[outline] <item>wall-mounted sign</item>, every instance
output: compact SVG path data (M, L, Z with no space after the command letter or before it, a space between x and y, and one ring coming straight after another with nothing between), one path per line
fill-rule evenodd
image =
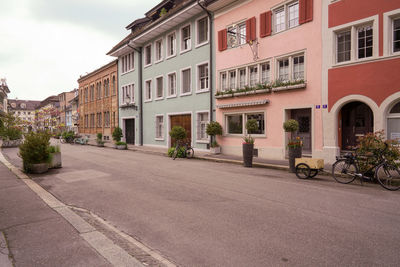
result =
M320 109L322 107L320 105L316 105L316 109Z
M324 108L322 109L327 109L328 105L326 104L325 103L322 107Z

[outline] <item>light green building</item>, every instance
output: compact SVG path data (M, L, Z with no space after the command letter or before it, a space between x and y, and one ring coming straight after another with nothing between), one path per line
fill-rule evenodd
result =
M119 57L119 76L120 124L123 129L125 141L132 144L162 147L166 148L173 145L168 133L173 126L178 125L186 129L188 136L188 141L198 150L208 150L210 140L205 131L207 124L213 116L213 86L211 48L212 40L212 24L211 16L198 1L164 1L146 13L146 17L135 21L126 27L132 32L107 54Z

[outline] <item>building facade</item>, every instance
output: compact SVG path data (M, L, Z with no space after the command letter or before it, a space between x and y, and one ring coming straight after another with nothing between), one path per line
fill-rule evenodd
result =
M51 96L40 102L40 104L36 107L35 114L35 121L34 128L37 130L44 130L49 131L54 133L60 131L59 120L59 96Z
M215 19L214 23L217 36L215 43L217 49L215 58L216 62L216 120L223 126L223 136L217 138L224 154L241 155L243 139L247 134L245 127L247 120L254 119L258 122L258 130L251 135L255 138L255 148L259 157L269 159L284 159L287 151L288 134L284 132L282 125L288 119L295 119L300 123L299 131L295 134L303 140L303 154L315 157L322 157L322 137L321 68L322 64L321 23L321 2L310 0L287 1L277 0L230 1L225 0L215 2L208 7L214 11Z
M4 78L0 80L0 114L3 113L7 113L8 102L7 101L7 96L10 92L10 91L7 85L6 80L5 78Z
M89 135L93 138L95 138L97 133L102 133L105 140L111 140L113 131L118 125L118 84L117 67L118 61L115 60L84 76L83 76L78 79L79 87L79 133Z
M324 0L323 5L323 60L323 72L322 97L328 108L323 112L324 130L324 154L328 162L332 162L339 153L357 144L357 138L363 136L367 133L383 130L388 139L400 139L400 1L387 1L371 0L366 2L361 0L344 0L334 1Z
M79 121L79 90L74 91L74 98L72 98L69 102L67 106L66 113L66 125L68 129L75 132L76 133L78 133Z
M35 118L36 112L35 112L38 106L40 105L41 101L25 100L12 99L8 99L8 112L19 118L21 122L24 126L26 130L30 130L34 129L35 125Z
M120 123L124 133L124 139L127 143L161 147L172 147L173 143L168 133L174 125L184 127L187 133L187 140L197 149L207 150L209 139L205 132L205 127L211 117L210 106L212 99L209 94L213 89L211 77L212 68L210 60L211 34L210 20L208 15L197 1L164 1L146 13L146 17L135 21L126 28L133 32L109 52L110 55L119 57L120 66Z
M59 124L62 130L71 130L72 123L71 118L71 110L70 103L69 103L75 96L78 89L74 89L73 91L60 93L58 96L59 98Z

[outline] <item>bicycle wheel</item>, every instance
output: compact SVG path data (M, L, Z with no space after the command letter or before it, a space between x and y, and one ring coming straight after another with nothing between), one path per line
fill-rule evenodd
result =
M296 166L295 173L298 178L301 179L306 179L310 177L310 172L311 172L310 168L307 164L301 163L297 165Z
M172 155L173 160L175 160L178 154L178 152L180 148L180 146L176 146L174 151Z
M388 190L395 191L400 189L400 169L395 166L390 164L384 163L377 167L375 172L375 176L381 185L383 187Z
M310 174L309 178L313 178L314 177L318 174L318 170L313 169L315 170L310 170Z
M193 158L194 154L194 152L193 148L189 148L187 149L186 150L186 158Z
M346 159L342 159L335 162L332 167L332 175L334 179L338 182L343 184L347 184L353 182L355 179L358 172L356 165L353 163L348 163Z

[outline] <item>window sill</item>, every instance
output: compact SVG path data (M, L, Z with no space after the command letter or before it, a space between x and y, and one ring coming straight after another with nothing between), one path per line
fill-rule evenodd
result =
M121 73L121 76L129 73L134 71L136 69L134 69Z
M149 100L144 100L144 103L152 102L152 99L147 99Z
M166 58L167 60L172 58L176 57L176 51L175 54L167 56Z
M189 48L191 49L182 50L180 51L180 55L184 54L191 51L193 49Z
M183 96L187 96L192 95L192 92L191 91L187 93L181 93L180 96L182 97Z
M159 101L164 99L164 97L158 97L160 98L155 98L155 101Z
M151 62L150 64L144 65L144 68L148 68L148 67L152 66Z
M284 91L288 90L301 89L306 88L307 83L300 83L302 84L291 85L283 86L272 88L272 91L275 92Z
M196 140L196 143L204 144L208 144L209 142L209 140L205 140L199 139L201 140Z
M211 90L207 89L209 88L201 90L196 90L196 94L207 93Z
M195 48L199 48L208 44L209 44L209 40L206 41L202 43L198 44L195 45Z
M165 97L168 99L175 98L178 96L176 95L173 95Z
M163 58L161 58L161 59L154 62L156 64L163 62Z
M347 62L334 63L332 66L332 68L347 66L355 65L364 63L378 61L400 56L400 52L398 52L398 53L385 56L381 56L377 57L378 56L370 57L365 59L361 59L346 61Z
M158 141L164 141L166 139L162 138L156 138L153 140Z
M260 89L258 90L254 90L243 92L223 93L225 94L217 95L214 97L217 99L228 98L241 96L248 95L260 94L269 93L273 90L269 89Z
M294 26L290 28L287 28L278 32L272 32L271 36L272 36L283 33L288 31L299 27L300 26L304 24L297 24L299 25ZM305 24L307 23L303 23Z

